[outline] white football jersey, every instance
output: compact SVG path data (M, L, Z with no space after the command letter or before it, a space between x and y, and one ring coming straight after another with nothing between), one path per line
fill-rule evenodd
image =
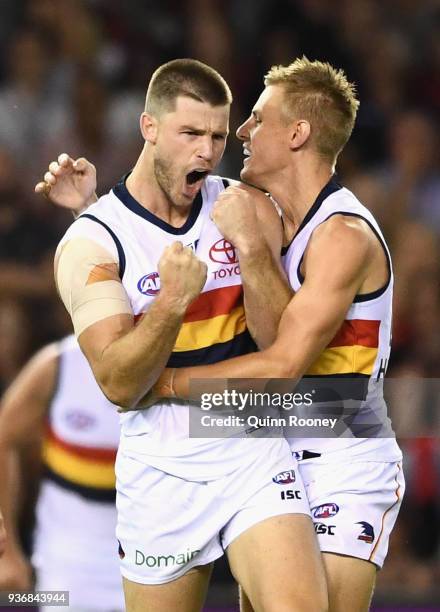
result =
M111 191L102 197L74 222L61 242L76 236L86 237L96 241L119 260L121 278L136 319L146 312L161 288L157 268L159 259L165 247L177 241L191 247L195 253L208 267L207 280L201 294L191 305L187 312L168 364L171 368L213 363L257 350L246 326L241 278L236 250L220 233L210 216L211 209L218 196L229 183L217 176L208 176L194 202L190 215L182 227L176 228L163 221L137 202L128 191L124 179ZM200 407L179 401L165 401L145 410L126 413L121 416L122 431L121 448L142 455L146 463L169 473L189 479L208 481L217 478L233 470L245 454L264 452L265 443L263 439L241 439L236 435L241 432L246 438L245 427L229 428L225 433L230 439L202 437L191 438L189 425L190 411L200 411Z
M350 448L352 453L373 452L378 460L397 461L402 457L392 432L383 395L383 380L387 369L390 353L392 317L393 276L390 253L377 223L369 210L362 205L350 191L331 179L321 192L298 229L289 246L283 249L283 264L294 292L300 291L304 279L301 270L304 254L313 231L332 216L336 214L361 218L369 225L384 249L387 258L389 273L386 285L373 293L357 295L347 313L344 322L336 335L307 371L304 377L314 379L321 390L329 381L329 389L335 390L341 398L340 405L347 408L349 400L355 400L355 412L348 411L345 423L337 434L320 438L288 438L293 451L308 450L314 452L331 452ZM326 404L321 402L316 407L318 412L325 410ZM305 408L304 416L310 415L312 408ZM337 407L338 400L332 402L326 405Z

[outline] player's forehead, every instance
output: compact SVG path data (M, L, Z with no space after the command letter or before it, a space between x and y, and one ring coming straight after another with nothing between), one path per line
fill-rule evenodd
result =
M282 86L278 85L269 85L264 88L252 109L252 114L257 115L266 114L275 115L279 113L284 99L284 92Z
M194 127L195 129L227 133L229 124L230 104L214 106L206 102L202 102L194 99L188 96L177 96L174 109L168 114L167 120L180 127Z

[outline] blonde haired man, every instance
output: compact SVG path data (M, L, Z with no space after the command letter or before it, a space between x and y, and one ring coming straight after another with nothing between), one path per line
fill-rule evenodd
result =
M387 419L382 387L390 352L393 274L389 252L379 228L371 213L346 189L335 181L334 172L337 157L349 138L354 125L358 104L353 87L342 72L323 62L311 61L304 57L287 66L273 67L266 76L264 89L247 120L238 130L245 156L241 179L270 193L281 207L285 234L283 265L294 293L282 316L277 333L269 347L260 352L209 366L165 371L153 391L158 396L190 397L190 379L215 378L287 378L316 377L316 381L327 381L331 391L339 394L338 402L322 402L304 410L302 416L326 416L333 411L340 430L325 435L316 428L298 432L292 428L285 431L303 476L326 569L331 612L363 612L368 609L374 587L376 570L382 566L404 491L404 482L401 465L402 456ZM248 194L232 193L216 207L215 219L225 236L240 250L245 249L251 228L237 222L236 210L247 204ZM245 598L242 610L251 609Z

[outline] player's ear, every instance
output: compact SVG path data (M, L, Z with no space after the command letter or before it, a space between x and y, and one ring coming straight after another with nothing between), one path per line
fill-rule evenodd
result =
M309 122L305 120L298 120L293 123L290 135L290 147L292 150L296 150L300 148L309 139L311 131L311 127Z
M143 137L145 141L155 144L157 137L157 119L151 115L145 112L143 112L140 117L140 129Z

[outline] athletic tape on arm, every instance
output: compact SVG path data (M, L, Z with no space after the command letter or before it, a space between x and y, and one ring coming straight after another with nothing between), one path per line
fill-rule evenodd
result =
M118 276L118 264L113 255L101 246L89 238L74 237L59 245L55 259L55 276L57 288L63 302L72 319L75 333L77 337L88 327L99 321L114 315L123 314L133 314L128 297Z

